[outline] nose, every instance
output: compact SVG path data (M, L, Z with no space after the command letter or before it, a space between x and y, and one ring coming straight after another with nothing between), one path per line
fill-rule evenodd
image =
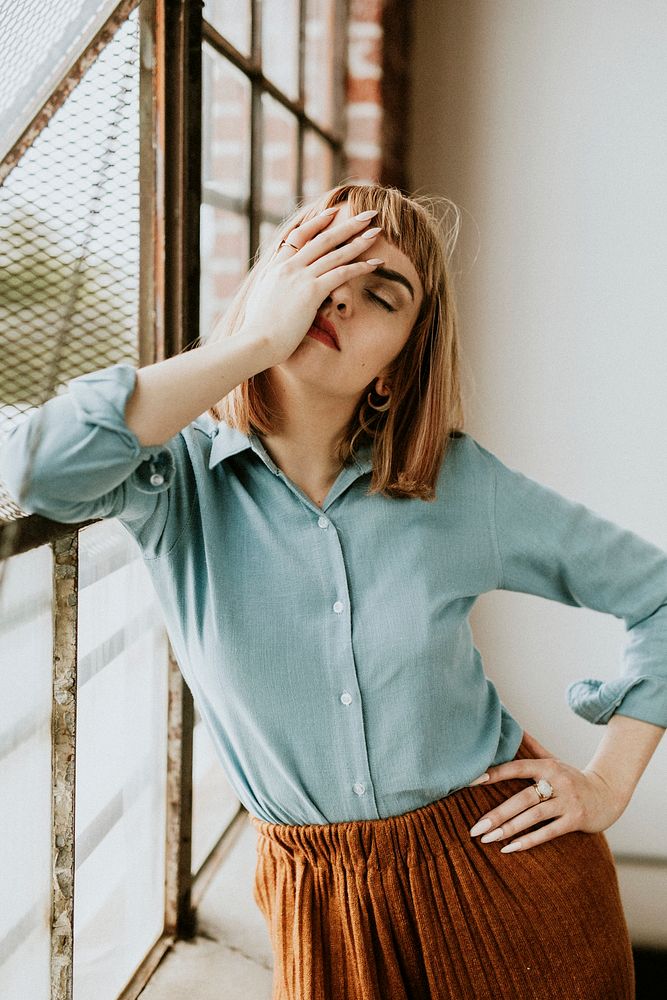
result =
M346 283L339 286L328 295L323 304L323 308L332 304L336 312L343 315L349 310L351 299L351 290L348 284Z

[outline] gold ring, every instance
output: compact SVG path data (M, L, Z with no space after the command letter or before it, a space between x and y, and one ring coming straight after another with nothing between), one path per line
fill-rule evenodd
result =
M549 798L553 795L553 786L544 778L540 778L537 783L533 784L532 786L535 790L538 796L539 801L543 801Z

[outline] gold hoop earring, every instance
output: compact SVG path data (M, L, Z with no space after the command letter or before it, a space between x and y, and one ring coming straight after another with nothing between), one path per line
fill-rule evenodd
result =
M385 402L379 406L374 404L371 399L371 395L373 391L372 389L367 395L367 400L369 407L378 412L382 412L386 411L389 407L391 402L391 393L385 397ZM380 395L378 392L376 395Z

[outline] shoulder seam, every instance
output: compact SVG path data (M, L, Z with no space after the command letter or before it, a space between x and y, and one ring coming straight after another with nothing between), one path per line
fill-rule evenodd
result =
M505 589L505 573L498 533L497 520L497 502L498 472L496 463L491 461L490 454L475 441L476 447L480 450L483 457L488 466L491 466L493 475L492 519L492 528L498 568L498 584L496 589Z

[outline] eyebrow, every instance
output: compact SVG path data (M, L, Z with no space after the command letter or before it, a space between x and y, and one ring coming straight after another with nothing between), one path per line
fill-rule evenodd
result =
M409 292L414 302L414 290L411 283L404 275L399 272L379 266L371 272L371 275L375 275L398 283L404 286Z

